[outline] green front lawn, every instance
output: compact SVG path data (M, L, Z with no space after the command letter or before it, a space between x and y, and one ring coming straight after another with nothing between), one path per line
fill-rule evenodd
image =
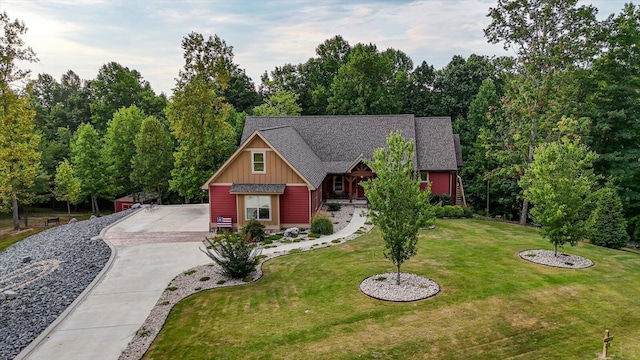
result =
M503 223L475 220L439 220L436 230L422 232L418 254L403 266L403 270L432 278L442 286L442 292L431 299L408 303L391 303L371 299L359 292L358 283L368 276L394 270L393 265L382 257L382 241L377 231L339 246L274 259L264 264L264 277L257 282L244 286L210 290L187 298L174 308L161 332L146 355L147 359L500 359L515 357L522 359L593 359L601 351L604 332L608 328L614 337L610 352L617 359L639 359L640 352L640 254L627 251L617 251L584 244L564 250L594 260L596 267L580 270L552 268L520 260L516 253L526 249L552 249L552 245L540 237L536 229Z

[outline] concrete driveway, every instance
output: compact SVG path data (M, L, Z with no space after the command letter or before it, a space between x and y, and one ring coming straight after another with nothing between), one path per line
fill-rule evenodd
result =
M208 204L159 206L152 211L143 209L104 230L101 235L112 248L112 256L102 273L50 327L15 359L117 359L143 323L171 279L181 272L211 262L209 258L198 250L209 226Z

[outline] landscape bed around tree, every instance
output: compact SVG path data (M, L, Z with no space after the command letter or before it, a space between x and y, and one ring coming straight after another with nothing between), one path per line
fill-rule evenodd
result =
M359 287L362 293L375 299L396 302L408 302L426 299L437 295L441 289L439 285L434 281L423 276L407 273L400 273L400 285L396 285L397 273L392 272L374 275L366 278L360 283Z
M557 256L555 256L553 250L525 250L518 253L519 257L527 261L542 265L554 267L573 269L582 269L594 266L595 264L592 260L576 255L559 252Z

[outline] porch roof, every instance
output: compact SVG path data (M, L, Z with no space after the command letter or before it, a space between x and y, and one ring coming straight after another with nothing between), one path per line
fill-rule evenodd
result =
M283 194L286 186L285 184L261 184L241 183L236 184L232 184L229 192L233 194L261 193L266 194Z

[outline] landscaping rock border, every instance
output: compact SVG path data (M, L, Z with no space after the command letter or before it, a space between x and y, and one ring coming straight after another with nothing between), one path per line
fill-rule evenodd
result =
M54 227L28 237L12 245L0 253L0 281L3 289L9 289L16 294L0 301L0 359L11 359L15 357L47 328L83 291L101 271L111 255L111 249L103 240L96 238L105 227L130 214L133 211L124 211L114 214ZM32 266L49 264L51 268L36 268ZM25 280L28 274L33 280Z
M371 276L366 278L360 283L359 287L362 293L368 296L378 300L397 302L411 302L426 299L437 295L441 289L439 285L434 281L426 277L415 274L405 273L400 272L400 285L396 285L397 275L395 271Z
M542 265L554 267L572 269L582 269L594 266L595 264L592 260L576 255L558 252L558 256L555 256L553 250L525 250L518 253L519 257L524 260Z

